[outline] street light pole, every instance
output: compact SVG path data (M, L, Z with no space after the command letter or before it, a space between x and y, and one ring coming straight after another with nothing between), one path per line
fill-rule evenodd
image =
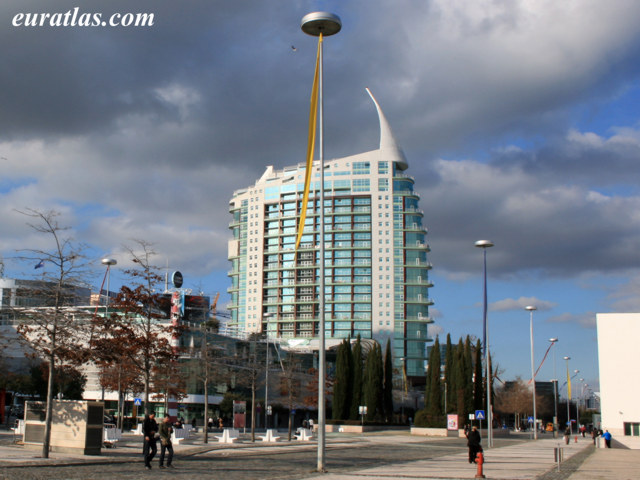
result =
M487 408L486 416L487 420L487 445L490 449L493 445L492 418L491 399L491 374L489 344L489 331L487 317L487 274L486 249L495 246L490 240L479 240L475 242L475 246L483 249L483 338L484 348L485 352L486 380L486 386Z
M580 406L581 398L584 392L584 387L582 386L580 395L576 400L576 433L579 434L580 432L580 426L579 411ZM580 377L579 381L580 380L581 384L583 383L584 379Z
M269 334L268 330L269 322L269 318L274 314L270 313L264 313L263 318L265 325L266 349L266 357L265 380L265 408L264 412L265 426L265 432L268 428L268 399L269 377Z
M554 377L551 381L552 381L554 388L554 414L553 429L554 438L557 438L558 420L558 406L557 402L558 386L558 380L556 370L556 348L554 348ZM553 347L555 347L555 344L558 340L558 338L554 337L549 339Z
M105 318L108 322L109 309L110 297L110 270L112 266L117 264L117 260L112 258L103 258L101 261L102 264L107 266L107 294L105 304ZM104 401L105 394L105 390L104 385L101 389L101 401ZM120 415L120 412L117 413Z
M570 403L570 387L569 366L569 361L572 357L566 356L562 358L566 361L567 383L567 420L569 428L570 434L572 431L570 417L570 411L569 407Z
M533 325L533 312L538 308L534 306L526 306L525 308L530 314L530 343L531 371L531 375L533 398L533 421L534 440L537 440L537 423L536 400L536 390L534 364L534 348Z
M325 365L326 360L325 343L325 293L324 289L325 279L325 264L324 253L325 249L324 232L324 155L323 116L323 51L322 38L336 34L341 30L342 24L340 19L337 15L327 12L313 12L304 16L301 21L301 30L308 35L319 37L318 62L319 138L320 199L319 232L320 242L319 257L319 348L318 383L318 443L317 470L325 473Z

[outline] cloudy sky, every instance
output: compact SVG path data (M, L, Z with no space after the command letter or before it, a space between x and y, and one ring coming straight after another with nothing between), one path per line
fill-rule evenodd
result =
M343 31L325 41L325 157L340 157L377 148L377 115L364 87L372 88L408 158L429 231L433 267L434 334L481 335L482 252L472 244L486 237L496 244L488 253L491 348L506 377L527 376L529 368L528 304L535 304L536 359L541 359L551 336L558 336L558 377L566 354L590 386L597 382L596 312L624 312L640 310L640 126L638 108L640 96L640 3L633 0L468 0L319 2L282 0L154 1L4 1L0 5L0 244L8 277L34 273L32 267L14 260L16 249L43 246L15 209L57 210L76 239L91 245L97 269L103 255L118 257L119 267L128 265L122 248L136 238L154 242L159 264L182 270L186 287L226 295L228 202L234 190L252 184L269 164L278 168L304 161L308 109L316 42L299 29L301 16L315 10L330 10L342 17ZM80 14L153 13L152 27L13 27L18 13L64 13L76 7ZM540 380L553 378L552 360L541 369ZM119 282L116 268L111 283Z

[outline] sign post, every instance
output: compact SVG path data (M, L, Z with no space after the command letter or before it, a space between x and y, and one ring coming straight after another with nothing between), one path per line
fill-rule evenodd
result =
M480 426L480 430L482 431L482 420L485 419L485 411L483 410L476 410L475 413L475 418L480 421L479 422Z

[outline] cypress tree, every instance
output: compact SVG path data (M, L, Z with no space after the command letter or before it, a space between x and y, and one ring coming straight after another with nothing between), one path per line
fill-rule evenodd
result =
M393 407L393 373L392 356L390 344L390 340L388 338L386 346L384 368L384 398L383 403L385 419L388 423L393 415L394 408Z
M483 375L482 370L482 356L481 341L478 339L475 349L474 376L474 392L473 396L474 400L474 410L482 410L484 403Z
M334 420L339 420L348 418L349 414L348 393L351 388L349 381L350 374L349 371L349 362L350 350L348 340L344 340L338 347L336 363L336 371L334 381L332 411Z
M352 351L352 389L351 400L350 417L353 421L359 418L359 406L362 405L363 395L363 364L361 338L358 334L356 342Z
M461 418L464 418L465 403L464 392L465 394L464 373L464 346L461 337L455 348L454 354L455 362L455 379L456 377L455 401L456 411Z
M464 409L464 419L468 418L468 414L474 411L473 405L474 395L473 372L472 350L469 336L467 335L464 346L464 367L463 369L464 373L465 389L464 396L465 400Z
M365 380L364 385L364 403L367 407L367 420L374 420L378 417L382 407L382 382L383 378L382 371L382 357L380 345L375 344L366 357L364 376Z
M431 352L429 356L427 378L427 382L425 396L425 409L428 416L438 416L442 415L441 396L440 368L441 362L439 340L437 336L434 344L431 349Z
M445 414L455 411L455 387L454 360L453 351L450 334L447 335L445 351L444 382L445 396L443 396L443 406L446 402L446 406L442 410Z

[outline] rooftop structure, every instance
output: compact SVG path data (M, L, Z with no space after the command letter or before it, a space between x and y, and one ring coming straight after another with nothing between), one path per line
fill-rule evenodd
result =
M414 190L414 179L406 174L408 163L374 97L370 94L377 110L380 124L380 145L378 150L326 161L324 166L325 258L321 261L319 252L320 174L318 165L314 166L307 214L300 249L296 252L294 248L303 194L306 167L303 163L277 170L270 165L253 185L235 192L230 202L232 238L229 242L231 313L230 328L249 333L268 332L269 338L281 340L291 348L318 349L319 313L319 270L324 262L325 276L325 336L329 347L346 338L360 337L376 340L384 346L387 339L391 340L395 368L405 365L407 376L424 376L426 361L427 325L432 322L428 315L430 282L428 276L431 265L427 259L426 229L423 225L423 212L418 208L419 196Z

